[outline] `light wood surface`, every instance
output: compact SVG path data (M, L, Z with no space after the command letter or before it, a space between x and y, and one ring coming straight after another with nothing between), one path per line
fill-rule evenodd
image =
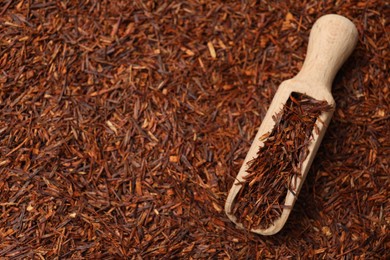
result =
M272 118L273 115L281 111L284 105L292 92L296 92L308 95L318 100L325 100L335 108L335 103L331 93L332 83L337 72L352 52L357 42L358 33L356 28L352 22L343 16L333 14L329 14L321 17L316 21L311 30L306 58L300 72L292 79L282 82L277 91L273 99L247 155L234 183L229 192L225 206L225 211L229 218L238 226L243 228L242 224L238 223L236 217L230 213L232 208L233 201L241 187L239 183L243 181L243 177L247 174L247 164L251 159L255 158L259 148L263 146L263 142L259 140L264 134L271 131L275 123ZM309 146L309 155L303 163L302 170L302 176L298 178L295 193L298 195L304 181L324 135L333 114L333 110L329 112L322 113L319 118L324 124L317 122L316 123L320 130L318 135L313 131L313 141ZM284 225L292 209L284 208L281 217L275 221L273 225L266 229L253 229L250 231L264 235L272 235L280 231ZM285 205L293 207L297 197L289 191L286 196Z

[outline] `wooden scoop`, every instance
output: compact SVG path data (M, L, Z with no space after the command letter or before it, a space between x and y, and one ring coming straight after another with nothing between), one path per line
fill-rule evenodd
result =
M292 92L296 92L305 94L317 100L325 100L334 108L336 105L331 93L332 82L337 72L352 52L357 42L357 30L353 23L345 17L333 14L329 14L318 19L311 30L308 46L307 55L301 70L294 78L282 82L277 91L272 101L268 111L259 129L236 179L228 195L225 207L225 212L232 221L240 227L243 228L242 224L238 222L236 217L231 213L234 200L242 185L243 177L247 175L248 162L257 156L257 152L265 140L260 138L265 134L272 131L275 124L272 116L280 112ZM318 133L313 130L313 140L308 147L309 153L302 166L301 175L292 181L296 184L294 192L288 191L287 193L283 210L281 216L266 229L251 229L252 232L264 235L272 235L280 231L284 225L293 207L303 183L321 142L333 114L334 110L322 113L316 123L319 129Z

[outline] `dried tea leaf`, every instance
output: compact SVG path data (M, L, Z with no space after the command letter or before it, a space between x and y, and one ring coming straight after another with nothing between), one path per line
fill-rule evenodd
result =
M240 191L236 197L232 208L232 212L247 229L260 228L264 229L270 226L276 219L280 217L284 207L284 201L288 190L294 191L296 186L292 182L293 178L300 175L302 165L308 154L308 146L312 138L312 130L317 128L315 124L320 114L330 110L331 106L325 101L319 101L302 94L296 93L292 93L283 108L281 112L273 116L275 123L273 130L261 137L264 142L264 146L260 147L256 157L248 162L248 167L247 174L244 178L244 182L240 183L242 186Z

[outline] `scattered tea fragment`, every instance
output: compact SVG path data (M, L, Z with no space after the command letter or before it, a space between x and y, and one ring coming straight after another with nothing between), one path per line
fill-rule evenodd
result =
M312 131L318 129L315 123L317 119L322 112L329 111L332 107L325 101L318 101L306 95L298 93L292 93L281 112L274 116L275 125L272 131L264 136L264 146L259 148L257 157L248 162L248 175L244 176L244 181L240 183L242 187L237 195L233 205L232 212L243 225L247 229L258 228L264 229L269 227L282 214L284 202L288 190L295 191L295 183L292 183L293 177L301 174L301 168L303 163L308 155L308 146L312 139Z

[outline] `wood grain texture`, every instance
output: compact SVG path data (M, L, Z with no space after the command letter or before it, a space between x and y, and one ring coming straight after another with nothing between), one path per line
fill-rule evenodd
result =
M278 89L266 114L234 183L228 195L225 206L225 212L232 221L242 228L242 224L238 223L236 217L230 213L234 199L242 186L238 184L243 181L243 177L247 174L248 162L256 157L258 149L263 146L264 141L260 137L271 131L275 123L272 117L276 114L281 111L283 106L292 92L296 92L305 94L318 100L326 100L331 106L335 107L335 103L331 93L331 85L337 72L352 52L357 42L357 30L353 23L346 18L339 15L329 14L318 19L311 30L306 58L303 66L300 72L293 79L282 82ZM325 133L334 111L334 110L320 114L317 124L320 130L318 134L313 130L313 141L308 147L310 152L303 164L302 169L302 178L298 178L296 190L287 192L285 203L288 207L284 209L280 218L275 221L273 225L265 229L253 229L250 231L264 235L271 235L275 234L281 230L285 224L292 209L311 165L314 159Z

